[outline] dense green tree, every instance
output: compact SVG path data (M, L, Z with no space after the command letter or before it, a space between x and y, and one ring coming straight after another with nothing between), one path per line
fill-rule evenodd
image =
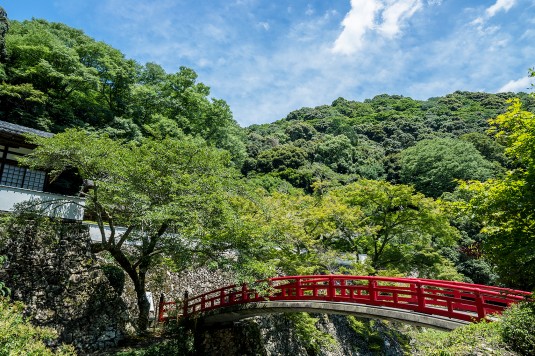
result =
M335 172L343 174L358 174L365 178L379 178L383 172L383 151L380 146L376 145L365 137L360 137L355 147L348 137L344 135L333 136L329 135L325 135L322 139L315 142L314 155L314 161L325 164Z
M0 8L0 79L4 79L5 74L3 70L3 65L1 64L5 61L7 54L7 52L5 46L5 36L9 28L9 22L8 20L6 11L1 7Z
M258 171L263 172L281 171L290 168L298 168L304 165L307 160L307 153L302 149L290 144L276 146L259 154L257 158L257 167Z
M350 101L341 97L332 102L332 106L341 114L346 117L351 118L369 118L373 115L374 111L373 107L368 103L362 103L354 101Z
M451 192L457 185L456 180L465 179L485 180L493 176L495 172L495 167L491 162L487 161L471 143L454 139L444 138L440 139L419 141L416 145L405 150L400 153L400 176L401 182L414 185L417 190L431 197L438 197L445 192Z
M77 53L79 57L79 63L89 70L96 70L98 77L98 85L97 90L99 102L105 103L107 108L113 116L123 116L127 114L127 110L128 104L131 99L131 90L132 86L135 82L137 71L137 64L132 60L127 60L121 52L102 42L97 42L87 38L87 42L77 47Z
M179 131L189 135L201 137L214 146L228 150L237 166L240 168L246 156L246 148L242 131L233 118L230 108L225 101L216 99L207 99L211 89L202 83L197 82L197 74L191 68L181 67L177 73L171 74L166 74L161 67L150 62L140 70L139 78L143 84L135 87L133 93L133 101L130 108L133 114L133 120L149 134L159 136L166 135L179 136Z
M356 150L351 143L348 137L344 135L335 136L327 135L317 144L315 151L315 160L326 165L336 172L341 173L356 173Z
M309 216L314 203L313 197L302 195L275 194L264 197L264 203L268 208L260 218L263 222L264 236L267 241L271 241L270 258L275 267L277 267L289 275L304 274L312 274L326 271L322 266L322 253L312 236L306 231L306 221Z
M496 162L505 167L508 163L508 160L505 155L505 147L501 145L490 137L488 135L477 132L473 132L461 136L458 138L464 141L470 142L481 154L485 159L492 162Z
M451 222L461 233L457 246L453 248L446 248L441 250L441 253L454 263L458 271L466 277L466 281L481 284L490 285L494 285L498 283L498 276L495 266L484 252L483 247L486 235L480 232L483 226L480 219L476 218L474 214L468 213L462 208L464 203L472 197L466 190L457 188L453 193L444 193L440 200L448 206L451 217Z
M227 167L230 158L225 152L214 149L199 141L186 137L181 139L143 140L141 144L123 144L106 137L101 137L78 130L72 129L48 139L33 137L38 148L22 161L29 166L49 170L54 177L67 169L76 169L83 180L92 182L86 195L86 211L97 223L101 232L101 241L92 245L93 253L107 251L131 279L136 291L139 311L138 326L141 331L147 328L149 305L145 295L145 279L148 270L155 265L163 254L172 259L177 268L192 265L229 248L238 235L227 236L225 231L230 231L229 222L233 221L227 182L233 174ZM105 225L111 230L111 235L105 235ZM118 225L125 228L124 233L117 229Z
M0 85L0 110L3 120L53 132L60 132L69 127L81 127L89 130L105 132L112 138L139 141L142 137L151 136L161 138L168 136L178 137L183 133L202 138L212 145L229 151L236 166L241 166L246 156L244 140L242 130L235 121L227 104L222 100L208 98L210 91L209 87L197 81L197 74L191 69L183 67L176 73L167 74L160 65L152 63L142 66L127 58L118 50L102 42L96 41L80 31L58 23L52 23L42 20L20 22L14 21L6 38L7 58L3 66L5 74Z
M12 22L9 34L6 38L6 44L8 56L5 66L7 80L3 85L3 94L0 98L4 119L16 121L29 126L49 129L53 127L48 110L59 111L58 121L62 122L67 115L71 120L75 116L71 109L62 114L60 106L64 106L67 110L71 99L84 100L78 94L89 88L96 88L98 84L97 72L88 68L79 62L79 58L73 45L67 46L58 38L67 27L59 24L53 28L47 29L47 22L36 20L24 23ZM37 95L16 95L24 87L26 92L33 91L43 99L37 101L31 99ZM51 102L50 98L59 99Z
M484 226L483 231L487 237L484 243L484 251L491 260L498 268L500 278L509 285L528 290L535 288L535 233L534 229L535 195L535 115L522 109L520 101L516 98L511 104L507 112L492 120L493 132L506 147L506 155L515 162L516 168L508 172L503 179L494 179L483 183L479 182L473 182L463 187L470 190L473 196L470 200L469 209L482 219Z
M436 252L442 247L455 245L458 234L457 230L450 225L447 214L437 202L418 193L411 187L403 185L393 185L386 182L367 180L361 180L346 186L333 189L322 198L328 203L323 215L310 222L309 231L315 231L323 241L343 251L368 254L374 269L395 268L406 273L417 270L424 276L430 276L429 268L435 266L437 270L434 277L457 277L452 266Z
M333 250L327 246L318 243L318 232L326 230L322 227L311 229L312 225L321 220L326 213L332 213L336 208L325 203L320 207L316 198L294 190L289 193L275 192L268 194L262 194L254 199L255 204L249 203L243 219L248 226L248 235L256 248L248 248L248 255L240 254L240 258L247 258L241 264L243 270L249 270L249 275L268 276L282 273L288 275L329 273L337 273L340 266L336 261L345 258L356 262L354 256L346 256L343 252ZM367 273L365 266L356 266L363 273Z
M285 129L285 132L288 136L291 141L295 141L300 139L307 140L311 140L317 133L313 126L305 122L298 121L298 122L293 123Z
M278 137L268 136L264 136L256 132L250 132L247 136L247 153L250 158L256 158L260 152L270 149L280 144Z
M122 53L101 42L97 42L79 31L62 24L45 22L44 19L20 22L14 21L6 41L8 56L5 66L7 78L6 83L12 86L30 85L33 89L40 92L47 99L37 105L33 101L28 101L23 97L16 101L12 100L17 96L11 95L11 101L6 101L2 98L4 114L7 119L35 127L57 131L70 126L81 126L85 123L97 128L106 125L115 118L127 115L127 105L130 99L130 90L136 79L137 65L134 61L125 59ZM31 110L24 109L32 103Z
M312 124L317 123L321 123L321 120L327 118L337 116L338 112L329 106L328 105L318 106L319 107L311 108L305 107L294 111L288 114L285 120L290 121L310 121ZM320 129L319 131L324 131Z

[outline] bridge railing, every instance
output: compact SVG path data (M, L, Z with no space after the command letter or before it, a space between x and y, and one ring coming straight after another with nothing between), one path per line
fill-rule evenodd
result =
M312 276L298 276L276 277L250 285L231 285L186 299L182 303L181 314L185 317L215 309L240 304L263 301L305 301L310 300L353 303L409 310L448 317L468 321L480 320L490 314L502 312L507 306L530 297L530 293L511 289L458 282L442 281L425 279L364 276L330 275L316 275ZM167 303L170 308L173 303Z

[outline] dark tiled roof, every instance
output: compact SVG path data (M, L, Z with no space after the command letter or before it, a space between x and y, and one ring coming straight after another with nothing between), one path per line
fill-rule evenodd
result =
M22 135L28 133L35 134L42 137L52 137L54 134L47 132L27 127L3 121L0 121L0 133L5 133L15 135Z

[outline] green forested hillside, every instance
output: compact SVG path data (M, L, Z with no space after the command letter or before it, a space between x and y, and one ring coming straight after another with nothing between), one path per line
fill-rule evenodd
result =
M155 63L140 64L126 58L121 52L62 24L36 20L11 23L5 39L7 53L0 66L0 120L58 133L53 139L32 138L40 147L22 162L30 167L49 170L53 175L74 167L82 178L92 183L92 189L86 190L87 210L100 226L127 226L127 234L98 243L94 252L107 251L134 281L138 295L144 295L145 272L162 262L176 270L195 265L209 265L215 268L233 268L242 280L281 274L339 273L405 275L496 284L530 290L535 288L534 169L535 97L525 93L485 93L459 92L422 101L386 93L360 102L337 98L332 104L296 110L274 123L241 128L232 117L231 110L223 100L209 98L210 91L188 67L171 74ZM124 251L123 242L132 240L140 247L136 254ZM140 304L140 330L147 327L143 314L149 306ZM357 254L367 254L366 263L357 262ZM510 105L507 99L520 98Z
M359 102L339 98L330 105L325 105L314 108L303 108L290 113L286 118L271 124L255 125L247 128L248 136L247 146L248 156L242 171L246 174L271 173L309 191L313 182L325 179L343 182L361 177L371 179L385 179L393 183L408 183L415 184L419 181L444 180L436 183L437 187L422 188L425 183L419 183L424 193L437 197L445 191L452 191L451 178L474 179L491 177L509 164L503 153L503 147L487 134L488 120L504 112L507 106L506 99L517 96L521 98L526 108L534 108L535 100L527 94L502 93L498 94L456 92L446 96L420 101L400 96L381 95ZM448 176L444 176L446 168L440 166L440 159L456 159L459 168ZM430 167L418 166L427 163L435 163ZM456 151L465 153L459 156Z
M213 144L231 151L235 160L240 163L244 157L244 146L240 138L241 133L225 101L209 98L210 90L206 85L197 82L197 74L189 68L181 68L177 73L166 73L162 67L154 63L140 64L128 59L118 50L102 42L97 42L80 31L58 23L48 23L42 19L22 22L12 21L6 37L7 58L0 68L0 114L3 120L53 132L60 132L70 127L75 127L107 133L111 138L133 140L146 136L159 137L176 137L183 133L201 137Z

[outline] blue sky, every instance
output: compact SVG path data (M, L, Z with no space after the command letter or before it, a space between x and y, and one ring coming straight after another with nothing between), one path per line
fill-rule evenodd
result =
M176 72L181 65L192 68L198 73L200 81L211 87L211 96L227 100L237 121L243 126L274 121L285 117L290 111L306 106L311 107L330 103L338 97L361 101L382 93L403 95L418 99L440 96L458 90L494 92L509 91L527 91L531 84L527 74L529 68L535 67L535 0L525 0L274 0L13 0L0 2L12 20L38 18L65 23L113 46L140 63L153 62L160 64L169 72Z

